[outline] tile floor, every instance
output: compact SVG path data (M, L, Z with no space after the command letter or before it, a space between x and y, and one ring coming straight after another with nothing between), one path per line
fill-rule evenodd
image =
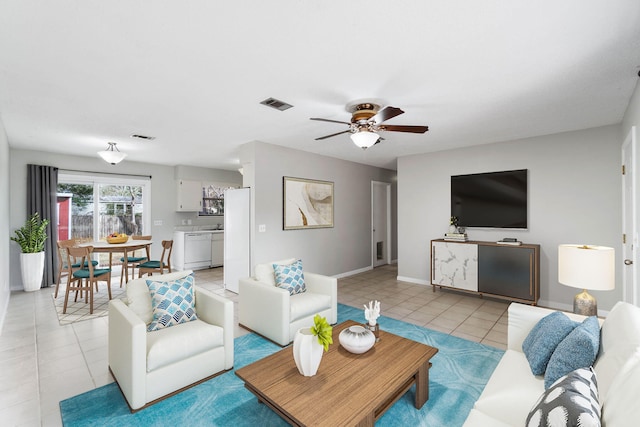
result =
M112 382L107 365L107 318L105 317L64 326L59 325L52 299L53 287L31 293L12 292L9 307L0 339L0 418L3 426L61 426L59 401ZM338 283L338 299L340 303L360 307L374 299L381 301L381 313L387 316L500 348L505 348L506 344L508 303L475 297L471 295L439 290L434 293L430 287L397 281L397 265L388 265L360 274L341 279ZM196 271L196 284L234 300L237 314L237 295L223 290L223 268ZM236 336L248 333L236 323ZM114 287L120 282L114 280Z

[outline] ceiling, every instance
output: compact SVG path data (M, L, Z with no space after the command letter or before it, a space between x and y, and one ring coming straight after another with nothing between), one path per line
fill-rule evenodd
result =
M640 2L636 0L545 0L425 1L353 0L349 1L259 0L215 1L87 0L43 1L25 0L0 0L0 115L12 148L94 156L112 141L134 161L173 165L186 165L237 170L240 144L259 141L395 170L397 157L620 123L638 79L640 67ZM383 133L384 141L367 150L358 149L345 134L317 142L314 138L347 129L344 125L309 120L310 116L349 122L346 104L360 99L376 99L406 111L387 124L430 126L426 134ZM295 107L282 112L259 104L271 96ZM154 135L154 141L135 140L130 134Z

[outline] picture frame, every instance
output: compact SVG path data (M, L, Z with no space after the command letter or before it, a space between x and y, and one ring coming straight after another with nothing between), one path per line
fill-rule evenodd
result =
M323 228L334 228L334 183L329 181L324 181L283 176L283 230L293 230Z

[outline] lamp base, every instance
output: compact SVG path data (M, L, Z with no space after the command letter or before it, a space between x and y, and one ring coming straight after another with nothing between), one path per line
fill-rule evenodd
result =
M597 304L596 299L592 296L584 289L583 291L575 296L573 304L573 313L588 316L597 316Z

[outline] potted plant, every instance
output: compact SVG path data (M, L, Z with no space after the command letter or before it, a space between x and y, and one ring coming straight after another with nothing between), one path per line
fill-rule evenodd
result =
M326 318L316 314L314 317L314 324L312 327L302 328L297 331L294 338L293 349L294 359L297 367L300 373L305 376L312 376L316 374L322 358L323 350L328 351L329 345L333 343L332 336L332 326L327 322Z
M41 286L44 267L44 245L47 238L46 229L49 223L48 219L41 219L39 213L36 212L27 220L24 226L15 231L16 236L10 238L21 246L21 254L20 256L22 280L25 291L37 291Z

